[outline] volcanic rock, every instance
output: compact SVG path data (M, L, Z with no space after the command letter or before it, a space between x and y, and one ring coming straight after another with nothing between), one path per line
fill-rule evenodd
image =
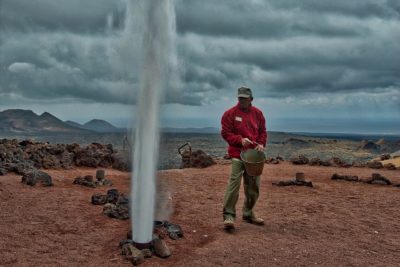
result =
M74 179L73 184L77 184L85 186L94 188L96 185L93 179L93 176L91 175L87 175L83 177L79 176Z
M278 183L274 182L271 184L278 186L293 186L291 185L298 186L304 186L313 187L313 185L311 181L306 181L304 177L304 173L296 173L296 176L294 180L284 181L279 181Z
M21 182L31 186L33 186L38 182L42 184L44 186L52 186L52 179L50 175L42 171L37 170L33 170L35 171L32 171L23 175Z
M383 164L379 161L371 161L367 163L367 166L370 168L376 169L380 169L383 168Z
M80 145L76 143L72 143L70 144L66 144L66 149L67 151L72 153L75 154L80 150Z
M171 239L176 240L182 237L183 237L183 233L182 229L179 225L171 223L167 221L164 221L164 226L166 227L168 234Z
M119 247L122 248L123 246L123 245L127 244L131 244L133 245L134 243L132 239L132 236L131 236L126 239L121 240L119 244Z
M91 203L94 205L103 205L107 203L107 195L97 194L99 193L95 194L91 197Z
M389 154L383 154L379 156L379 157L381 161L390 159L391 157L391 155Z
M57 169L61 167L60 161L55 155L49 154L51 155L46 155L42 160L42 167L46 169Z
M151 258L153 254L151 250L149 249L142 249L141 251L143 254L145 259L146 258Z
M335 174L332 175L331 179L334 180L341 180L357 182L360 181L358 177L359 176L353 176L339 175L335 173Z
M322 160L318 158L311 158L309 162L309 165L314 166L318 166L322 165Z
M385 177L381 175L378 173L373 173L372 176L372 178L366 181L366 183L371 184L375 184L388 185L392 185L391 181Z
M123 171L131 171L131 159L129 154L126 150L125 152L116 152L111 155L112 161L112 167L115 169Z
M301 165L308 164L309 162L308 158L303 155L299 155L297 156L290 159L290 160L293 164L297 165Z
M366 163L361 162L359 161L355 161L357 162L353 162L352 166L355 167L366 167Z
M112 165L118 166L119 163L117 159L112 156L115 152L112 145L105 145L94 143L82 148L77 144L54 144L35 142L28 140L24 140L19 142L15 139L11 140L3 139L0 142L0 161L8 165L7 171L14 172L21 174L26 173L20 168L15 168L15 164L28 164L33 167L24 168L30 170L34 168L56 169L61 168L68 169L75 165L77 166L96 167L108 167ZM129 161L125 164L129 166Z
M92 175L87 175L83 177L79 176L75 178L73 184L77 184L85 186L94 188L95 187L105 185L112 185L112 181L108 179L98 180L94 180Z
M7 170L4 168L0 168L0 176L2 176L6 174L7 174Z
M125 220L130 218L129 211L129 205L125 204L118 204L106 203L103 208L103 214L109 217L122 220Z
M270 164L279 164L280 162L281 161L277 158L270 157L266 159L265 162L265 163Z
M76 157L75 164L79 166L98 167L96 166L104 167L108 167L112 165L112 157L113 149L112 145L104 145L97 143L92 143L85 148L80 150L76 152Z
M9 172L14 172L21 175L24 175L36 169L34 168L33 164L29 161L26 161L22 162L18 161L16 163L12 162L13 163L6 163L2 166Z
M306 181L288 180L290 181L280 181L277 183L273 182L272 184L278 186L293 186L291 185L298 186L304 186L313 187L313 185L311 181L308 182Z
M25 140L24 140L20 142L19 143L20 146L26 146L30 144L35 144L35 142L33 140L29 139Z
M64 151L59 157L60 163L62 168L66 169L70 169L74 165L75 157L74 153L66 151Z
M396 166L392 163L387 163L383 165L383 168L390 170L396 170Z
M341 167L347 167L345 168L351 167L351 164L348 163L341 159L337 157L332 157L330 161L331 165Z
M126 259L131 261L135 266L140 264L144 262L144 256L141 250L138 249L131 244L129 243L122 245L122 249L121 253Z
M106 179L99 181L95 181L96 186L104 186L102 185L107 186L111 186L113 185L112 181L108 179Z
M200 150L195 151L191 152L191 151L186 150L181 154L182 158L182 162L180 168L204 168L216 164L216 162L210 157L212 156L207 155L204 151Z
M111 189L109 190L108 190L106 195L101 194L97 193L92 196L92 204L96 205L100 205L108 203L119 205L129 205L129 198L124 195L123 193L119 193L117 189Z
M157 238L156 237L153 241L153 245L154 251L157 256L162 258L166 258L170 256L171 255L171 251L170 250L163 239Z
M119 193L117 189L111 189L107 191L106 202L109 203L116 204L118 200L119 196Z

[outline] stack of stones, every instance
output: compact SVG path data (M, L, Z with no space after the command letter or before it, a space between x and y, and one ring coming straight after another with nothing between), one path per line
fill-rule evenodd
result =
M121 253L126 259L130 261L135 265L137 265L143 262L145 258L150 258L153 254L161 258L166 258L170 256L171 252L166 243L165 238L168 234L170 238L175 240L183 237L183 232L180 226L176 224L171 223L167 221L154 221L153 238L151 242L147 244L139 244L135 243L132 239L132 233L130 230L127 234L127 239L121 240L120 245Z
M91 199L92 204L97 205L104 205L103 210L103 214L111 218L119 219L121 220L125 220L130 218L129 209L129 198L124 195L123 193L119 193L117 189L108 190L106 195L100 194L94 194Z
M273 182L272 184L278 186L291 186L293 185L298 186L302 186L313 187L313 185L311 181L307 181L306 182L304 173L299 172L298 174L297 172L294 180L284 181L280 181L277 183Z
M165 241L165 240L153 234L153 240L146 246L138 246L133 240L129 238L121 241L120 243L121 253L127 260L131 261L134 265L138 265L144 262L145 258L150 258L153 256L153 252L157 256L161 258L168 258L171 254L170 250Z
M331 179L334 180L342 180L356 182L360 182L370 184L388 185L392 185L396 187L400 187L400 184L394 184L387 178L378 173L374 173L373 172L372 177L366 179L362 179L357 176L345 175L339 175L335 173L335 174L332 175Z
M92 175L80 176L76 177L74 180L73 184L77 184L85 186L94 188L95 187L105 185L112 186L113 184L111 180L105 178L105 171L103 170L97 170L96 173L96 180L94 180Z

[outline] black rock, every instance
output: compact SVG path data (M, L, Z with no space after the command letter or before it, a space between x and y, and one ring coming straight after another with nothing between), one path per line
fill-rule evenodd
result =
M0 176L7 174L7 170L4 168L0 168Z
M26 184L29 185L33 186L38 182L42 184L44 186L52 186L52 179L50 175L42 171L36 170L34 170L24 175L21 182Z
M119 193L117 189L111 189L107 191L107 203L111 203L116 204L118 201L119 197Z
M105 205L103 204L107 203L107 195L98 194L94 194L91 198L91 203L95 205Z
M166 227L168 234L170 238L176 240L180 238L181 237L183 237L183 233L182 229L179 225L171 223L165 220L164 225Z

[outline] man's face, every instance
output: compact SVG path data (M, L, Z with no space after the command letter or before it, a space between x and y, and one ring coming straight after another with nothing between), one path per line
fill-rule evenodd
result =
M247 98L243 97L239 97L238 100L241 108L246 109L249 107L252 101L252 98L251 97Z

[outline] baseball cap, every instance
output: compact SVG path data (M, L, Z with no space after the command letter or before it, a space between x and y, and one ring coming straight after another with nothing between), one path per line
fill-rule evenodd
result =
M248 98L252 97L252 92L250 88L246 87L240 87L239 89L238 87L238 92L237 97L241 97Z

